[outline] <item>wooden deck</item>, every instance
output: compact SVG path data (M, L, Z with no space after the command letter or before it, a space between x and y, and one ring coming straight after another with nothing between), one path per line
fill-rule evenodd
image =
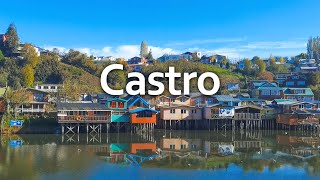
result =
M261 119L261 114L259 113L235 113L233 117L220 117L219 114L212 114L212 119L225 119L240 120L261 120L262 118Z
M110 123L111 121L111 117L105 116L58 116L58 123Z

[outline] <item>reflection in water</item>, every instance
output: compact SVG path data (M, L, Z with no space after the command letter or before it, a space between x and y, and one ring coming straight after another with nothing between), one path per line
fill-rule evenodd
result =
M173 169L178 170L186 169L191 170L195 169L212 170L217 173L222 169L231 170L235 167L242 169L243 174L253 172L265 174L271 174L277 170L282 172L285 167L292 167L291 173L301 172L305 173L303 177L320 175L320 141L319 134L293 132L261 131L216 132L196 131L157 131L152 134L104 134L28 135L1 136L0 159L0 179L45 179L49 177L55 179L61 177L68 177L73 179L90 177L96 168L118 166L124 167L123 173L128 173L125 168L140 167L148 172L150 168L157 168L163 170Z

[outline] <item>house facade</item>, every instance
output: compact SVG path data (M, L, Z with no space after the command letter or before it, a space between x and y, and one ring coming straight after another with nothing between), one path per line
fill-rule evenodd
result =
M310 101L314 100L314 95L313 91L309 88L293 88L285 87L287 88L283 88L283 92L281 96L282 99L295 99L301 101Z
M250 88L251 88L251 97L256 98L268 100L279 99L281 98L282 88L277 85L276 83L270 82L253 82Z
M26 88L27 97L28 95L27 101L28 102L24 103L17 108L17 112L23 114L21 115L30 114L34 115L37 114L42 114L46 112L46 108L49 103L48 100L49 100L49 96L48 92L47 92L40 90L29 88L27 90Z
M279 85L283 87L306 87L307 83L307 77L306 79L305 75L292 74L292 75L287 76L286 79L285 79L281 81L283 83L279 84Z
M136 57L135 57L128 59L128 63L127 61L129 67L131 67L133 71L140 72L144 66L148 66L148 60L144 58Z
M40 90L45 92L56 93L60 90L62 89L63 85L61 84L37 84L35 87L36 90Z

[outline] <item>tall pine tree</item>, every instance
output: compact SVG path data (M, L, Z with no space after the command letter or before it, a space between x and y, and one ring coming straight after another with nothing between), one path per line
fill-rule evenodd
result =
M148 55L148 46L146 41L142 41L140 49L140 57L142 58L146 58Z
M17 53L18 48L20 43L16 28L14 24L10 24L5 35L6 35L6 40L4 44L4 50L5 55L11 57L13 56L16 51Z

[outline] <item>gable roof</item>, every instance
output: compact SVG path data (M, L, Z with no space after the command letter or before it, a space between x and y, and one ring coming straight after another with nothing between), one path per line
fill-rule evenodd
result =
M213 97L215 97L217 101L224 102L240 102L240 99L238 98L234 98L230 95L216 95Z
M153 112L157 114L160 112L158 111L153 109L147 108L136 108L134 109L129 111L130 114L134 114L142 111L149 111Z
M146 107L150 108L150 106L142 97L137 95L138 96L131 96L133 97L129 98L128 103L128 108L129 108L135 104L135 103L139 101L143 103Z
M312 96L314 95L313 91L309 88L290 88L287 87L283 88L283 91L284 95L305 95ZM298 90L304 90L304 93L291 93L291 90L295 91Z

